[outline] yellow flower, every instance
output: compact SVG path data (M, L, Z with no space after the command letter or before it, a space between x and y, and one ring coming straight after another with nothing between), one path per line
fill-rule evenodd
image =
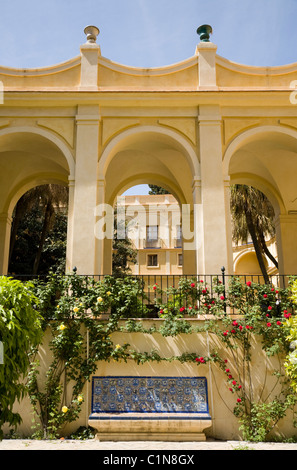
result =
M120 343L119 345L118 343L115 348L118 349L122 348L121 347Z
M66 329L66 327L63 323L59 326L59 330L64 331L62 330Z
M63 406L62 408L62 412L65 413L67 413L68 409L68 407L67 406Z
M83 398L80 394L78 397L78 401L81 402L83 401Z
M103 301L102 297L98 297L97 299L97 303L98 301L99 303Z
M108 290L107 295L110 296L111 294L110 290L109 292Z
M58 310L60 307L58 304L57 306Z
M79 310L79 308L78 307L74 307L73 310L76 314Z

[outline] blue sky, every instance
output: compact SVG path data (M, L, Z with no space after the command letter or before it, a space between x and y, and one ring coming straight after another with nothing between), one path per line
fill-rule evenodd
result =
M297 0L24 0L1 0L0 19L0 65L21 68L32 68L52 65L68 60L80 54L79 47L86 39L83 30L86 25L93 24L101 29L98 39L103 57L123 64L142 67L155 67L172 64L193 56L199 39L196 32L198 26L208 22L213 28L212 40L218 47L217 53L230 60L249 65L273 66L297 62Z
M24 0L0 0L2 4L0 18L0 41L1 45L0 64L6 66L28 68L52 65L69 59L78 55L80 43L85 42L84 27L89 24L95 24L101 31L98 41L101 45L102 55L114 61L133 66L155 67L174 63L192 56L198 41L196 30L199 25L207 23L212 25L214 32L212 39L218 46L218 54L231 60L252 65L280 65L297 61L297 0Z

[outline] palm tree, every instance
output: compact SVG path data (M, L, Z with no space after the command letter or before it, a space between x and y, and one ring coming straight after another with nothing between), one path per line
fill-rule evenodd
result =
M268 256L278 269L278 263L269 250L265 240L268 234L271 238L275 235L274 216L274 211L272 206L267 197L261 191L249 186L236 184L231 187L231 211L233 222L233 241L237 244L240 242L247 242L249 236L251 237L259 265L265 281L268 284L269 279L264 261L264 255Z

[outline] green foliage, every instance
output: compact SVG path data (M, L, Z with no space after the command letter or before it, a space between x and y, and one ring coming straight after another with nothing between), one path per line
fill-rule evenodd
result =
M144 314L144 307L140 301L139 297L142 290L139 281L130 277L126 278L109 276L105 276L101 281L76 275L64 276L52 274L48 280L35 282L35 292L39 299L40 309L44 319L44 328L50 328L51 338L50 347L53 359L45 373L44 377L40 378L40 370L37 353L31 359L31 369L28 381L28 388L34 410L41 424L40 435L49 438L59 434L65 424L76 420L79 415L83 401L82 391L85 384L96 369L98 361L111 359L118 360L126 359L129 355L126 351L129 345L113 345L110 336L118 327L118 319ZM71 394L66 395L66 387L73 383ZM99 320L108 313L108 319L104 322ZM42 390L39 386L40 382L44 383Z
M159 186L151 184L148 185L150 189L149 194L150 195L168 194L169 194L169 191Z
M0 339L4 345L4 365L0 365L0 440L3 436L1 429L5 422L14 427L21 422L21 416L17 413L13 412L13 405L16 400L20 401L26 391L21 379L25 377L29 367L29 360L28 355L32 347L38 345L42 336L40 317L35 307L37 300L33 293L33 286L30 284L24 284L19 281L4 277L0 277Z
M9 272L14 274L23 275L27 275L32 273L35 257L38 250L43 224L43 209L37 206L32 208L29 212L24 215L19 224L13 251L9 266ZM38 274L46 274L51 270L63 272L65 266L66 250L67 218L66 214L61 212L56 214L54 223L45 240L42 251Z
M139 317L146 317L149 311L145 305L144 287L139 280L130 276L126 277L106 276L100 280L75 275L63 276L52 274L45 282L35 282L35 293L43 319L43 329L50 329L52 361L41 378L37 352L31 356L31 369L28 378L28 389L32 404L41 424L39 435L43 437L55 437L62 433L64 425L77 419L84 399L82 395L84 385L96 371L98 361L123 361L134 360L138 365L148 362L175 361L194 363L199 366L211 363L221 369L226 378L226 386L235 397L235 405L232 411L238 419L244 438L253 441L265 440L289 408L293 408L296 401L295 389L291 387L283 370L283 358L288 354L290 342L297 340L296 325L291 296L295 288L293 284L281 289L273 285L244 282L240 277L232 277L228 285L224 285L216 277L210 286L198 279L181 279L178 285L163 290L156 284L151 287L156 308L163 322L146 327ZM188 351L179 356L163 357L157 349L142 352L132 349L128 343L114 344L110 335L117 331L133 333L159 334L165 337L183 334L210 334L215 336L217 350L210 351L208 357L202 357L198 351ZM263 377L263 387L253 387L253 365L258 359L254 347L255 341L258 345L262 344L261 360L265 365L272 356L279 359L279 365L270 379L274 378L275 383L264 397L267 378ZM197 315L203 315L204 322L198 324L187 319Z
M289 351L286 358L285 367L287 375L290 379L292 387L296 394L297 390L297 317L286 313L286 325L288 330L288 334L286 339L288 343L289 347ZM292 293L291 298L294 304L297 305L297 279L292 281L291 289Z

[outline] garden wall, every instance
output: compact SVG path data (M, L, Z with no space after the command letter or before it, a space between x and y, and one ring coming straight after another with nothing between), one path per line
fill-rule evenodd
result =
M239 378L238 373L243 362L240 350L226 350L217 335L207 332L203 332L164 337L160 333L126 332L112 332L111 339L116 349L122 347L128 342L126 349L150 354L155 350L158 354L155 359L145 360L145 356L138 356L135 360L130 358L126 360L118 358L99 362L95 375L100 376L156 376L193 377L207 377L209 410L212 420L212 427L206 430L207 437L225 440L236 440L241 438L238 418L234 415L233 410L238 404L237 400L243 390L230 391L230 376L237 382L236 387L239 385L248 387L246 374L245 385L243 375ZM262 349L261 337L251 337L252 345L252 356L250 366L254 397L272 398L278 390L277 379L274 374L275 370L279 371L284 358L273 357L269 358ZM63 430L63 435L67 436L81 426L87 426L91 410L92 396L91 380L85 386L83 392L84 400L79 418L74 422L66 426ZM23 421L17 430L19 435L26 437L32 435L32 409L29 398L25 398L22 403L15 406L15 410L20 412ZM43 387L42 378L51 360L51 352L49 348L50 335L48 330L39 351L40 366L39 387ZM295 435L292 413L288 412L285 418L281 420L275 429L272 437L280 436L288 438ZM199 361L199 358L209 358L213 352L217 352L225 362L225 371L212 361ZM158 329L163 321L162 319L140 319L143 327L148 328L154 324ZM188 320L192 325L202 327L205 319L192 319ZM181 361L182 354L194 354L198 359ZM67 393L71 394L71 388L69 383ZM9 432L7 426L3 432ZM119 325L126 323L122 320Z

